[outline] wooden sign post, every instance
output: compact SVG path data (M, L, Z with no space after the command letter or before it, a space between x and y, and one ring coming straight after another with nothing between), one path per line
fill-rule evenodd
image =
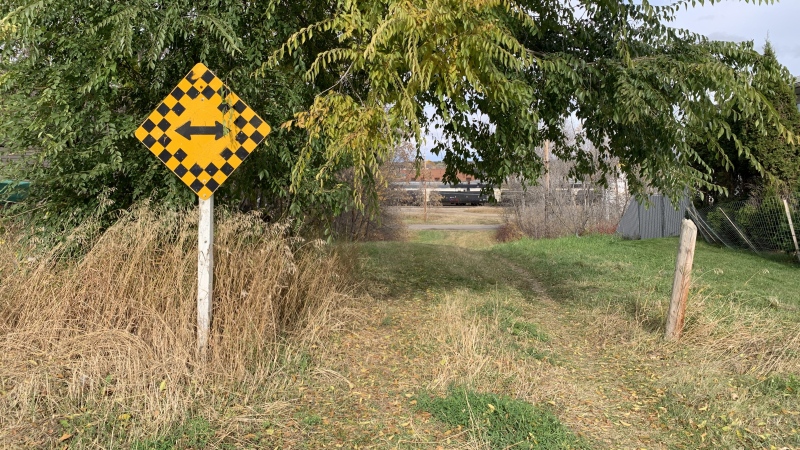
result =
M666 324L665 339L670 340L679 338L682 332L684 324L686 307L690 283L696 241L697 229L694 223L688 219L684 219L682 225L671 298Z
M213 216L213 207L214 199L213 195L206 200L200 198L199 205L200 211L198 233L198 259L197 320L197 341L198 351L202 359L206 357L205 353L207 348L210 325L212 317L213 269L213 241L214 237Z
M213 194L264 139L270 131L269 125L265 122L202 63L198 63L156 108L135 132L136 137L199 197L198 281L197 300L198 315L197 320L198 354L205 359L213 308Z

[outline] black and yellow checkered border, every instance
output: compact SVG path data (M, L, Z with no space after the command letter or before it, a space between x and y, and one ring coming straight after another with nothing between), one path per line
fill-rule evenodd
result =
M201 198L208 199L264 139L270 131L270 127L248 106L203 64L198 64L156 108L136 131L137 138L172 171ZM217 103L223 118L223 124L231 137L230 144L219 154L225 162L218 167L213 163L201 168L198 164L184 164L188 154L175 144L165 132L180 125L174 121L186 111L186 106L181 100L194 99L203 95L207 100Z

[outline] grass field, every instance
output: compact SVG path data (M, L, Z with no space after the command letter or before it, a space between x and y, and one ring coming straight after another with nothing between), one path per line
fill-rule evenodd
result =
M491 233L427 231L412 234L412 241L364 243L337 249L338 264L320 264L329 253L289 252L293 245L276 234L259 239L254 223L240 218L220 225L219 260L227 281L217 286L222 300L216 337L219 348L207 369L191 354L191 283L179 281L191 264L164 271L164 263L189 260L191 222L162 242L161 221L128 224L149 238L141 242L122 232L77 265L32 265L7 245L0 253L0 335L5 351L0 363L0 447L183 449L210 448L377 448L464 449L537 448L800 448L800 331L798 266L698 244L684 338L671 344L661 340L678 240L628 241L602 236L494 244ZM303 317L290 317L288 307L304 310ZM54 281L63 274L72 286ZM236 244L243 231L248 241ZM122 255L127 263L111 263ZM70 315L82 307L83 316Z
M497 247L496 252L524 265L534 273L539 281L547 285L549 293L562 299L581 302L598 302L630 305L639 302L649 302L669 297L672 283L678 239L658 239L639 241L624 240L611 236L591 236L584 238L569 237L555 240L521 241ZM740 252L714 247L698 241L693 272L695 300L718 305L729 303L744 307L757 309L772 308L779 316L792 317L800 306L800 279L797 265L787 259L783 262L763 258L744 251Z
M731 251L698 243L685 334L678 344L667 344L660 341L671 287L677 239L627 241L605 235L585 238L568 238L549 241L522 241L497 247L493 251L527 268L542 284L550 297L565 309L579 315L590 312L592 329L583 329L598 346L607 349L600 354L610 355L626 384L621 390L634 393L629 402L649 394L654 401L649 413L664 429L660 439L669 446L691 448L727 448L796 447L800 445L799 428L800 395L797 375L800 346L800 280L797 264L766 259L749 253Z

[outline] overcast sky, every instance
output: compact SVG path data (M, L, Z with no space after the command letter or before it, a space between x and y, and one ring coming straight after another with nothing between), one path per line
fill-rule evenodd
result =
M707 36L712 39L738 42L747 41L754 41L756 48L761 51L768 37L776 52L778 60L790 70L793 75L800 76L800 0L782 0L772 4L754 4L739 0L723 0L717 4L693 7L680 11L677 15L677 20L669 25L676 28L684 28ZM669 0L651 0L651 4L660 5L674 3Z
M754 4L753 0L748 3L742 0L722 0L713 5L690 7L679 12L675 21L668 25L677 28L683 28L707 36L712 39L738 42L747 41L754 41L757 50L762 51L764 44L768 38L772 44L779 61L788 68L793 75L800 77L800 0L782 0L772 4ZM433 139L429 136L423 147L423 155L432 160L441 160L441 156L432 155L429 151L433 144ZM673 3L673 0L651 0L652 5L663 5Z

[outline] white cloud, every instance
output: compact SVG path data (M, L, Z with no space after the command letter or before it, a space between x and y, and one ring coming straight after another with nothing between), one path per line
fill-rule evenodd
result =
M674 27L683 28L705 35L712 39L740 42L745 41L754 41L756 48L762 49L768 37L772 44L781 63L788 67L793 74L800 75L800 55L798 49L798 26L800 26L800 0L785 0L772 4L756 4L738 0L726 0L713 5L708 4L680 11L677 15L676 21L670 24ZM661 5L672 3L672 0L658 0L650 3Z

